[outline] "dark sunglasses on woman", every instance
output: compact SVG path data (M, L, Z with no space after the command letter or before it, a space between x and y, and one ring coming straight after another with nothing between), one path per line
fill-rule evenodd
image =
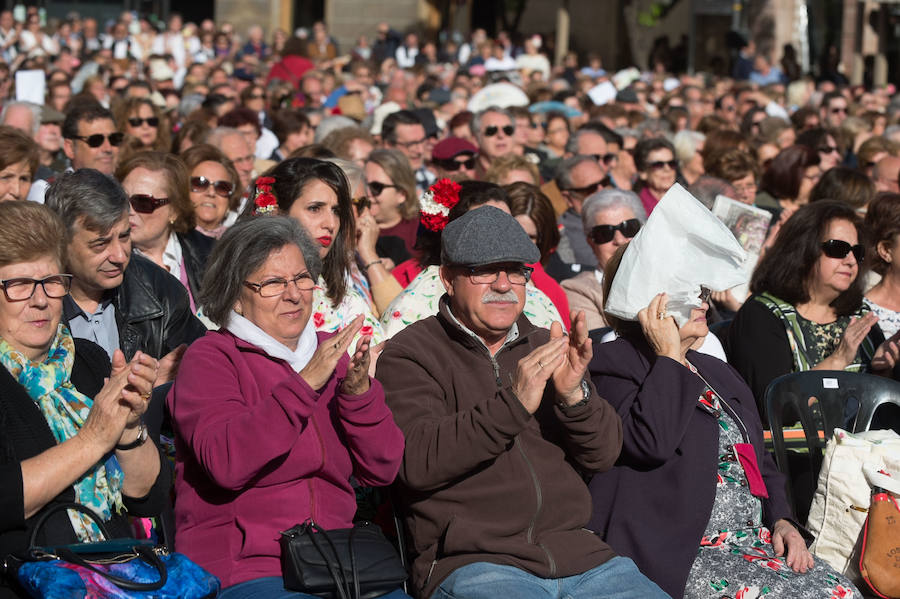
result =
M500 130L507 136L512 136L515 130L515 128L511 125L506 125L501 128L496 126L489 126L485 128L484 132L484 136L488 137L492 137L496 135Z
M475 166L476 160L474 156L472 156L463 161L458 161L454 159L439 160L435 160L434 163L441 168L449 172L454 172L462 168L472 170Z
M666 166L673 170L677 170L678 163L675 159L668 161L658 161L650 162L648 165L649 170L659 170Z
M197 193L205 193L212 184L215 193L221 197L226 198L230 196L234 189L234 184L230 181L222 180L212 181L203 176L195 176L190 178L191 191Z
M157 117L141 118L137 117L127 118L127 120L130 126L136 128L140 126L145 123L149 126L154 128L158 127L159 123L159 119Z
M827 257L835 259L844 259L851 251L857 263L862 264L865 257L865 247L861 244L852 245L844 240L831 239L822 243L822 251Z
M616 225L597 225L592 228L590 232L591 238L598 246L610 242L614 239L616 231L620 231L625 238L629 239L634 237L639 231L641 227L641 222L636 218L632 218L624 221Z
M152 213L159 207L169 204L169 198L156 198L149 194L134 194L129 197L130 205L136 212L146 214Z
M380 196L383 191L388 188L397 188L397 185L390 184L386 184L381 182L376 181L367 182L367 186L371 191L373 196L376 197Z

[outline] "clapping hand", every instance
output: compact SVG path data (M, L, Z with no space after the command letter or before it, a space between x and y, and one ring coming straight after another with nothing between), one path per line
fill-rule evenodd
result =
M321 389L333 374L339 360L347 351L354 337L362 329L363 316L359 315L349 324L342 329L335 335L329 338L319 345L309 363L298 374L314 389ZM358 343L354 357L363 352L366 368L368 368L368 339L362 348Z
M550 332L551 340L563 339L568 341L564 346L563 358L553 373L553 380L556 391L561 400L568 405L573 405L583 399L581 384L588 365L592 357L592 342L588 334L585 314L580 310L577 314L573 312L571 316L571 334L566 338L559 322L555 322L551 325Z

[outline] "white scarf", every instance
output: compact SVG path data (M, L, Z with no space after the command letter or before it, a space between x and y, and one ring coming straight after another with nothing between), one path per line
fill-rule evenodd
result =
M225 328L238 338L261 349L270 357L285 360L295 372L299 372L308 364L317 348L318 343L314 323L309 319L298 341L296 350L292 350L271 336L249 320L232 310Z

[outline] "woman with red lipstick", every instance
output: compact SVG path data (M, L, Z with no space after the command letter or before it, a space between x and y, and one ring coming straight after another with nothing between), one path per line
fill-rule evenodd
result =
M350 324L357 316L362 315L364 320L360 335L371 335L374 345L383 341L383 331L371 302L353 283L350 272L356 245L356 228L348 181L340 167L335 164L311 158L292 158L282 162L256 181L252 203L248 202L247 211L251 214L277 213L290 216L299 222L318 245L323 267L314 292L312 321L318 331L333 332ZM372 264L362 265L363 275Z
M730 328L728 344L730 362L745 379L753 391L763 419L767 419L763 400L766 386L777 377L792 372L811 370L843 370L890 375L900 350L896 335L887 341L876 324L878 319L863 302L863 283L861 273L864 264L865 250L862 221L854 209L840 202L823 200L801 207L783 226L774 244L757 265L750 284L752 294L738 312Z
M87 340L73 338L68 326L62 322L63 300L70 288L71 276L63 271L67 234L59 216L45 206L30 202L1 202L0 207L0 505L0 562L11 554L23 554L36 524L48 509L73 501L88 507L100 516L112 537L131 537L133 533L123 512L138 516L157 516L167 504L172 475L142 421L159 366L156 360L140 352L127 364L121 351L115 351L111 364L105 350ZM51 546L98 540L100 533L96 525L71 509L51 515L37 537L38 545ZM0 598L31 596L15 584L12 577L0 576Z
M633 559L641 571L671 596L692 599L755 596L754 590L768 588L774 597L859 597L852 584L822 561L813 559L793 519L785 493L785 480L764 445L762 425L750 390L737 373L720 359L693 350L709 332L706 321L710 291L702 286L696 307L691 310L687 321L679 326L667 309L668 294L658 293L637 315L637 322L622 320L606 311L606 317L620 339L597 346L590 367L593 382L622 418L623 448L614 469L594 476L589 485L595 511L588 527L603 537L616 552ZM627 246L620 247L608 262L604 274L604 311L616 280Z

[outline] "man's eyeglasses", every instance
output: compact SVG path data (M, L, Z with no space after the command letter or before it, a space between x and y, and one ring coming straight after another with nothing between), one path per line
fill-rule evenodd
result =
M264 99L266 95L262 94L252 94L248 96L247 97L248 100L255 100Z
M367 187L371 190L373 197L379 197L384 190L388 188L398 188L398 186L393 184L387 184L380 182L376 181L367 182Z
M221 197L225 198L229 197L234 190L235 186L231 181L222 180L212 181L203 176L196 176L190 178L191 191L197 193L206 193L208 189L212 186L215 193Z
M668 161L656 161L648 163L648 170L660 170L664 168L664 167L668 167L672 170L676 170L678 165L678 161L673 159Z
M831 239L822 243L822 251L827 257L835 259L844 259L851 251L857 263L862 264L865 257L865 247L861 244L852 245L844 240Z
M100 134L95 134L88 136L73 136L73 138L84 142L91 148L98 148L102 146L104 142L108 140L109 144L114 147L120 146L124 139L124 134L120 132L114 132L108 135Z
M494 126L489 126L484 129L483 135L486 137L492 137L498 134L499 131L503 131L504 135L509 136L513 135L515 128L511 125L507 125L502 127Z
M515 285L525 285L531 278L533 268L526 266L512 266L506 267L486 266L484 267L471 267L467 269L470 281L474 284L493 284L498 280L501 272L505 272L509 283Z
M132 127L136 128L141 126L145 123L150 127L157 128L159 124L159 118L155 117L144 118L134 117L127 119L128 124Z
M130 206L138 213L147 214L153 213L159 207L169 204L170 202L169 198L156 198L149 194L134 194L129 197Z
M604 154L590 154L591 157L598 162L602 162L606 165L610 164L617 159L617 153L606 153Z
M597 225L592 228L590 232L591 238L595 244L600 245L611 242L614 238L617 230L627 239L633 238L639 231L641 227L641 222L636 218L632 218L624 221L616 225Z
M846 113L848 112L848 109L845 107L835 107L830 109L831 114Z
M65 296L69 291L71 285L72 275L68 274L56 274L40 279L36 279L23 277L0 280L0 284L8 301L22 301L30 299L39 284L48 298L60 298Z
M564 189L563 191L573 192L585 195L593 193L609 184L609 177L604 177L603 179L588 185L581 187L572 187Z
M274 297L282 295L286 290L289 283L293 283L299 291L307 291L311 290L315 287L316 282L308 272L302 272L289 281L282 278L275 278L258 283L253 283L248 281L244 281L244 285L258 293L262 297Z
M403 147L408 148L423 145L426 141L426 137L418 140L406 142L401 142L397 141L394 145Z
M476 160L474 156L471 156L463 161L457 161L456 159L436 160L434 161L435 165L447 171L452 172L463 168L471 170L475 167Z

